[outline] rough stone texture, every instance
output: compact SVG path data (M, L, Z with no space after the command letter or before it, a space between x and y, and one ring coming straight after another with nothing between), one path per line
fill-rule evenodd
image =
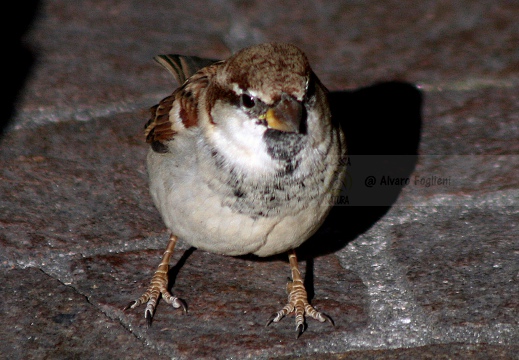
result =
M146 187L145 149L142 145L141 122L139 117L129 114L120 114L109 119L97 119L86 123L70 121L47 125L34 130L22 130L11 133L2 142L1 154L3 191L1 196L2 204L8 205L3 210L2 226L7 230L0 235L5 250L1 256L7 256L11 259L23 259L28 256L35 261L43 262L46 257L56 254L87 253L110 247L121 251L129 239L137 240L158 234L164 228L154 209ZM26 226L29 219L31 227Z
M0 310L3 325L0 330L2 340L2 357L6 359L34 359L45 358L49 359L94 358L115 358L132 359L138 356L156 357L157 353L141 342L121 324L108 317L91 304L86 297L40 270L35 268L2 270L0 277L2 285L2 300Z
M0 353L7 358L199 358L434 359L517 359L519 347L519 144L519 44L518 5L515 1L423 1L415 4L398 1L347 2L339 1L119 1L93 0L80 2L32 0L12 12L15 26L6 47L15 81L8 84L8 106L3 109L0 149L0 216L1 336ZM147 149L141 134L147 109L176 87L169 75L150 60L158 53L181 53L222 59L243 46L272 40L292 42L304 49L320 79L330 88L334 115L344 124L352 158L344 194L349 200L336 206L322 230L300 250L301 263L313 304L333 317L336 327L308 320L308 330L296 342L293 317L264 328L269 315L284 305L288 266L284 257L270 259L230 258L194 251L181 242L169 270L174 293L188 301L188 315L161 302L149 330L143 316L144 308L123 312L123 307L144 292L167 242L167 234L147 192L144 160ZM449 178L449 183L427 186L418 179ZM408 184L382 183L387 177L409 179ZM365 183L368 175L377 178L373 187Z
M519 221L519 214L516 207L488 206L473 208L460 208L452 206L445 209L439 214L428 214L423 222L406 223L394 226L391 231L393 236L391 250L397 261L404 267L414 295L422 308L429 313L432 319L442 325L457 325L472 324L483 327L492 323L509 325L516 328L519 324L519 274L517 270L519 251L516 225ZM446 248L458 249L456 252L445 252Z
M322 355L318 354L305 357L300 357L300 359L315 359L320 360L324 359L339 360L347 359L364 360L403 360L426 359L464 359L487 360L487 359L504 360L513 359L517 357L518 346L513 346L506 348L484 344L480 345L449 344L447 345L442 344L440 345L424 346L415 348L407 349L360 351L354 351L338 354L326 354ZM278 359L293 359L293 357L281 357Z

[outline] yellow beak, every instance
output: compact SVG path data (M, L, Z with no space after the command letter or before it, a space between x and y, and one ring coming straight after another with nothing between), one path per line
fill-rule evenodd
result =
M303 108L301 103L290 97L286 96L272 108L269 108L263 116L267 123L269 128L285 132L299 132L300 130L301 121Z

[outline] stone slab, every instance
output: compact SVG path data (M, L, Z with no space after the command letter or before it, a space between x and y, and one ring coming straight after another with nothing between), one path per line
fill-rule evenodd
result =
M78 3L61 0L26 4L11 14L15 19L8 48L9 66L17 81L8 84L10 102L18 96L7 134L0 139L0 256L3 305L1 315L4 325L0 353L15 357L170 357L401 358L518 358L517 252L519 103L518 5L513 1L428 1L410 4L394 1L355 2L195 1L186 2L90 0ZM447 175L453 177L450 186L378 186L359 198L365 200L383 195L381 206L337 206L322 231L301 249L301 257L318 256L305 267L314 304L337 320L336 329L314 322L296 343L292 318L264 329L266 317L283 305L287 265L284 259L259 260L225 258L187 249L181 242L171 274L175 281L173 291L187 300L191 308L187 317L161 302L152 329L146 329L141 309L125 312L121 308L145 289L168 237L146 190L145 149L141 134L146 109L171 92L177 84L150 59L158 53L178 53L223 59L243 46L271 40L291 42L303 48L321 80L332 90L346 125L350 149L354 155L406 154L404 161L377 159L352 177L366 192L365 175L400 175L408 178Z
M135 359L136 355L153 358L166 358L137 339L116 320L111 319L89 302L88 298L38 269L29 268L25 269L0 270L2 301L0 305L0 317L3 325L0 329L2 359L68 359L73 358L106 359L110 358Z

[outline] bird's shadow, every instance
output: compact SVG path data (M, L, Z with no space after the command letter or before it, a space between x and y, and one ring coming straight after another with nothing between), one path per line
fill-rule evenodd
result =
M423 95L413 84L402 82L385 82L356 90L330 92L329 97L333 120L341 125L345 134L348 151L347 168L347 178L344 183L344 189L319 231L301 246L298 250L299 257L308 259L334 252L343 248L350 242L373 226L393 205L405 184L403 180L408 179L416 164L421 132L422 118L421 114ZM368 178L373 178L374 184L367 183Z
M172 290L176 282L177 277L180 271L185 264L187 260L197 249L194 247L190 247L185 251L175 265L171 267L170 268L168 272L168 292ZM186 311L187 309L187 303L186 305Z

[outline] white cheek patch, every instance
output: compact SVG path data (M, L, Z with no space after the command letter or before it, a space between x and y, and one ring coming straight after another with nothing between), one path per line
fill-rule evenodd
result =
M273 171L274 167L273 160L268 153L263 139L263 135L266 130L265 126L257 123L240 110L229 105L218 102L213 106L211 114L215 123L211 136L209 140L216 149L231 163L238 166L245 172L250 171L254 173L263 173Z

